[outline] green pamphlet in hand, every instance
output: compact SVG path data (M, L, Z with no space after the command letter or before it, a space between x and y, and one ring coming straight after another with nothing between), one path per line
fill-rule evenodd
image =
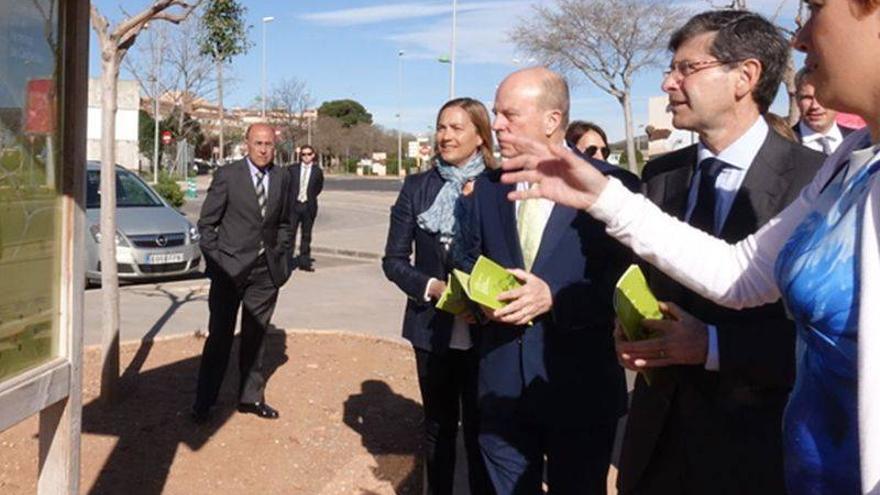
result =
M492 309L500 309L507 304L497 300L498 294L521 286L520 282L504 268L486 257L480 256L476 262L470 274L457 270L453 270L449 277L446 289L436 304L436 308L455 314L459 314L467 310L467 299Z
M464 313L468 310L468 306L467 302L469 298L465 289L469 276L465 273L458 270L454 270L448 277L446 288L437 302L435 306L438 309L457 315Z
M651 333L642 326L643 319L662 319L663 315L659 307L659 303L648 286L644 275L639 267L633 264L625 271L616 284L613 297L613 305L627 340L632 341L644 340L652 337ZM651 369L641 371L647 384L651 385L655 374L659 370Z
M626 337L630 341L643 340L652 337L649 333L641 324L644 319L662 319L663 315L659 307L659 303L648 286L644 275L639 267L633 264L625 271L616 284L613 299L613 305Z
M467 293L472 301L492 309L499 309L508 304L497 300L498 295L504 292L521 286L519 281L503 267L486 257L480 256L477 260L470 274Z

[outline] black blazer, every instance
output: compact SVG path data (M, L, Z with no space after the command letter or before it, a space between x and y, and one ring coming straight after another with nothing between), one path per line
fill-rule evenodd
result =
M449 261L450 255L439 241L438 235L421 229L417 224L417 216L431 207L444 182L438 171L434 169L406 177L400 193L391 210L390 225L382 265L386 277L400 288L408 297L403 324L403 336L417 348L443 354L448 349L454 319L453 315L435 309L434 303L424 301L425 290L430 277L445 281L451 269ZM413 251L415 245L415 264L410 261Z
M269 184L265 219L260 214L255 190L247 161L243 159L218 169L215 173L201 210L198 227L201 238L200 247L206 259L207 272L210 277L227 276L237 283L244 281L258 256L261 244L265 247L265 256L273 283L278 287L282 286L290 275L288 259L291 243L291 233L286 192L289 188L289 177L281 167L274 165L269 173Z
M614 283L633 259L630 251L605 234L605 226L582 211L557 204L553 206L531 271L550 286L553 302L552 311L536 318L532 326L516 326L492 322L478 328L480 357L479 404L482 421L491 423L523 420L560 427L581 428L615 421L626 409L626 392L624 374L616 359L612 341L613 313L611 299ZM515 185L501 184L499 172L493 170L477 179L474 194L468 199L470 220L461 225L461 256L455 259L468 272L479 255L483 254L506 268L523 268L524 264L516 226L515 203L506 198ZM626 183L638 183L637 178L617 167L593 161L603 173L616 176Z
M306 192L307 200L306 202L310 209L317 209L317 197L322 192L324 181L324 177L322 169L315 163L313 163ZM290 179L290 199L291 205L295 203L299 194L300 185L301 167L301 163L296 163L288 168Z
M620 493L667 493L671 487L644 486L642 477L649 463L683 461L686 476L699 493L760 494L785 493L782 464L781 418L794 377L794 327L780 303L738 311L717 306L678 284L651 266L647 271L650 286L660 300L675 302L702 321L717 326L720 372L706 371L703 365L668 367L658 371L650 387L639 374L633 393L620 461L618 483ZM785 139L771 130L748 171L719 236L730 242L739 241L757 230L797 197L823 163L824 155ZM645 195L668 213L684 221L690 186L697 160L697 145L692 145L649 162L644 169L643 182ZM673 457L668 452L681 452L681 456Z

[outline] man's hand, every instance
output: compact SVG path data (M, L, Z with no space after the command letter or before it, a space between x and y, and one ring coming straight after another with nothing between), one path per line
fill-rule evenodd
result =
M499 294L498 300L509 303L502 308L494 311L490 316L492 320L514 325L524 325L550 310L553 304L551 291L548 285L535 275L520 269L511 269L507 271L523 283L521 287Z
M433 279L429 283L427 292L427 296L433 300L438 300L446 289L446 284L444 281Z
M522 136L509 135L504 139L520 153L516 157L504 160L501 165L505 172L502 176L502 182L509 184L526 182L534 184L529 189L512 191L507 198L511 200L519 200L542 197L561 204L578 209L586 209L592 205L607 185L608 179L593 166L563 146L541 143Z
M626 341L621 329L616 324L615 333L615 345L619 361L625 368L637 371L644 369L674 365L693 365L705 363L708 350L708 334L706 325L673 303L660 302L660 309L667 318L660 320L643 320L642 325L657 336L650 339L634 342Z

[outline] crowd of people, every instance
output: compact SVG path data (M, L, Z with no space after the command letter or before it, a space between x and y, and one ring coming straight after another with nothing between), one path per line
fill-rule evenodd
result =
M769 112L788 64L789 46L777 27L758 14L736 10L706 12L689 19L668 41L672 59L663 81L675 127L697 133L700 142L648 161L640 179L605 162L609 155L606 134L592 122L569 122L569 89L561 76L545 68L524 69L508 76L497 88L491 125L485 111L459 112L449 132L450 103L438 114L435 168L407 179L392 213L384 266L387 276L409 295L404 330L421 363L418 370L426 417L428 493L449 493L460 408L470 470L488 478L471 476L472 493L571 493L604 493L617 419L628 410L618 468L617 489L624 494L876 493L880 488L879 390L868 378L877 372L878 337L865 338L880 316L866 301L878 295L880 202L878 81L870 63L880 51L880 4L866 0L810 2L811 16L797 38L796 48L807 53L806 65L797 78L797 99L802 118L794 128ZM507 306L454 316L434 308L452 268L469 271L480 254L508 268L522 286L498 296ZM615 325L611 297L614 282L631 262L642 263L665 318L644 322L653 337L631 343ZM836 125L834 108L856 113L869 123L859 132ZM640 373L628 405L621 367L651 373L650 384ZM484 153L490 124L503 159L497 171Z
M880 0L809 0L810 16L794 41L807 58L797 77L797 102L803 118L793 128L769 112L789 61L789 45L777 26L758 14L739 10L708 11L688 19L668 40L671 61L662 82L675 128L695 132L700 141L647 162L640 178L606 161L611 153L605 132L592 122L570 121L569 87L563 76L542 66L515 71L498 85L491 113L476 99L458 97L437 112L434 167L406 178L392 210L382 269L407 296L402 335L412 343L424 411L426 493L452 494L459 426L463 436L472 494L604 493L619 420L626 413L616 484L621 494L880 494L880 351L880 310L869 302L880 300L880 80L873 64L880 59ZM212 281L210 333L202 360L194 417L204 422L214 404L228 359L236 310L243 305L239 410L272 419L279 414L263 401L262 340L280 288L290 273L291 224L304 224L302 258L309 259L307 234L316 210L308 196L320 192L320 169L307 162L286 174L272 166L272 128L256 124L248 132L248 158L216 173L198 223ZM500 310L473 305L457 315L436 308L454 268L469 272L481 255L505 267L520 285L499 295ZM616 322L611 296L617 280L632 262L642 265L665 317L643 322L651 337L629 342ZM861 131L836 125L835 109L855 114L868 123ZM624 368L640 372L628 399Z

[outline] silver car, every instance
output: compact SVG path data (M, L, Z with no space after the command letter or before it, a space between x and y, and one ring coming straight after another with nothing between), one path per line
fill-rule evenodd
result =
M125 280L134 280L185 275L198 270L201 256L198 246L199 235L197 229L179 212L172 207L148 185L135 174L117 165L116 170L117 220L116 247L118 278ZM100 163L89 161L87 169L87 220L86 251L87 255L86 276L88 282L100 283L101 272L100 253Z

